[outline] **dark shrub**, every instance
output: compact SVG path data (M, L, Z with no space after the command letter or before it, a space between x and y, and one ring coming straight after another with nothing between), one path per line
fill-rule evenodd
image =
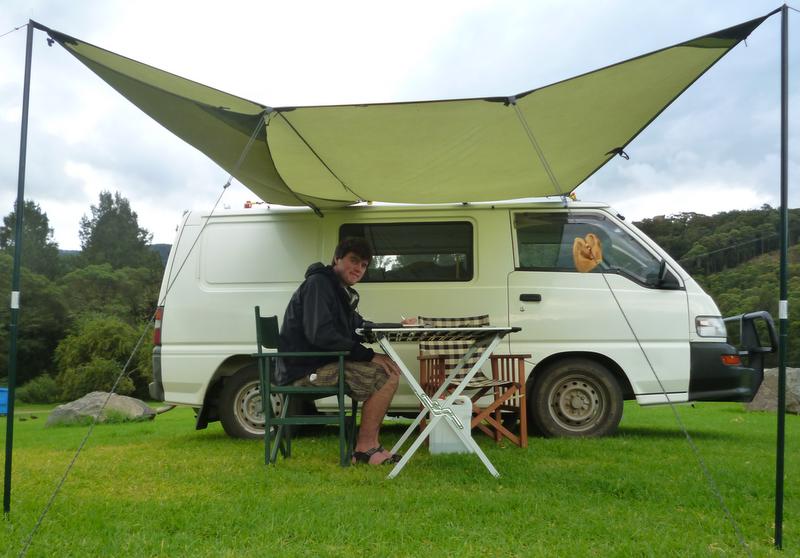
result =
M62 392L62 397L69 399L79 398L89 392L98 390L109 391L129 358L141 333L125 322L118 318L100 315L88 315L81 318L72 332L60 342L56 350L55 358L59 372L56 380ZM132 358L125 378L118 387L115 393L126 394L136 393L140 397L146 393L148 380L151 376L149 359L137 355Z
M100 357L96 357L89 362L75 367L68 368L61 373L58 378L62 397L66 400L72 400L77 399L93 391L110 391L121 372L122 368L116 361ZM130 378L126 376L118 384L114 392L121 395L131 394L134 390L133 383Z
M55 379L48 374L42 374L16 389L15 394L17 399L23 402L30 403L54 403L60 401L60 389Z

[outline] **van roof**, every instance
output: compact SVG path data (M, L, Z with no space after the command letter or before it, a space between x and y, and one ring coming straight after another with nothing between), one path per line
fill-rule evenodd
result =
M502 209L552 209L568 207L573 209L604 208L609 208L608 203L583 201L560 200L491 202L452 204L369 204L365 203L338 208L322 209L322 213L359 212L365 211L374 212L405 212L438 211L453 209L487 210ZM250 216L262 214L312 213L311 209L307 207L296 207L259 205L251 208L231 209L218 209L214 212L214 216ZM212 213L209 209L193 212L195 217L207 217Z

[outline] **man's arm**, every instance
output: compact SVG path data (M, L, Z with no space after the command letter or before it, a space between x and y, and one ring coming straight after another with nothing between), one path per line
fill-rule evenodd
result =
M373 322L365 319L356 311L354 313L354 319L355 329L356 329L372 326ZM363 341L363 335L362 338Z
M375 353L373 350L373 357L369 360L381 366L390 374L400 376L400 370L396 363L388 356L380 353ZM368 327L374 323L364 319L358 312L354 312L355 316L354 322L356 328Z

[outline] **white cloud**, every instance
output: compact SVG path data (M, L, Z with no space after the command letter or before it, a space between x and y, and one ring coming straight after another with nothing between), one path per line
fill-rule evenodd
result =
M672 185L668 190L658 191L650 190L646 193L612 201L613 207L631 220L639 220L657 215L668 215L686 212L693 212L711 215L718 212L736 209L751 209L760 207L766 202L749 187L728 184L697 181L698 182Z
M581 199L606 201L630 218L637 220L647 217L693 211L710 215L722 211L757 208L765 204L779 206L779 159L776 153L767 154L759 161L743 162L732 159L720 160L704 158L698 151L677 151L667 159L656 164L627 161L612 161L609 166L577 191ZM800 192L790 190L790 205L797 206L800 201ZM799 171L800 166L793 164L790 169L790 176Z

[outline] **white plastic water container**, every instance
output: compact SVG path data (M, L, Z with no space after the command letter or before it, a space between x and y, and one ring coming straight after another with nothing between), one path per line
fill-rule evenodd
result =
M439 420L431 433L430 438L429 450L431 454L458 453L472 453L472 449L467 447L461 439L454 431L449 423L450 419L446 416ZM472 403L470 398L462 395L457 397L453 403L454 414L458 417L464 427L467 435L471 437L471 430L470 426L472 411Z

